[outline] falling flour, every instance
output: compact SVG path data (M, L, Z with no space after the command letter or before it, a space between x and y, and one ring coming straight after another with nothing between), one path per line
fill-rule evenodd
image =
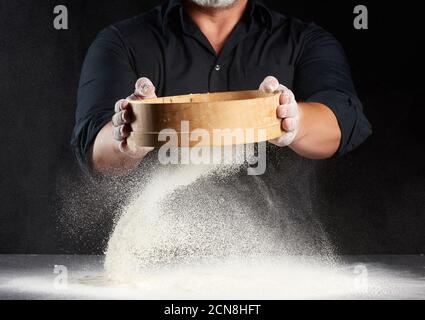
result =
M174 166L153 165L148 161L144 161L142 170L133 179L121 181L117 184L90 185L86 188L64 188L72 184L67 181L62 185L64 196L63 225L76 236L88 231L98 233L107 228L101 223L109 220L111 212L117 207L116 198L124 199L123 209L115 219L115 226L109 240L103 265L90 272L85 264L72 268L70 288L63 294L80 298L147 299L284 299L311 298L315 299L396 297L403 296L423 297L423 279L406 277L406 272L397 272L374 263L364 264L343 263L344 258L335 256L323 228L315 222L308 205L299 212L299 205L308 203L310 196L303 188L310 175L285 158L285 168L296 173L297 181L289 179L279 192L274 191L273 180L256 177L248 178L240 159L226 165ZM9 291L59 294L52 288L53 280L42 275L20 276L14 280L3 281ZM367 291L361 285L364 274L358 272L367 267ZM292 193L284 191L295 186L300 192L295 192L295 198L291 198ZM103 205L91 210L90 203ZM269 169L268 174L280 173Z
M105 269L110 279L122 282L136 282L149 279L155 271L187 266L214 264L226 261L243 261L249 259L257 261L271 257L280 257L290 253L287 242L282 241L279 237L280 229L276 224L276 217L266 217L259 215L256 209L246 205L237 196L237 191L225 187L227 179L238 173L244 166L239 159L234 159L233 164L221 165L179 165L161 166L155 170L141 189L136 191L128 206L124 209L117 221L106 250Z

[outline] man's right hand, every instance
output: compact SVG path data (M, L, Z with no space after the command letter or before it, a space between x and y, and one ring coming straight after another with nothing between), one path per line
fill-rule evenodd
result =
M141 100L145 99L156 98L155 87L149 79L142 77L136 83L134 93L126 99L119 100L115 105L115 114L112 119L113 131L113 137L118 145L118 149L124 154L131 158L138 159L142 159L154 148L140 147L135 150L133 150L128 147L127 140L131 132L130 124L131 118L129 107L129 100Z
M139 147L135 150L127 145L127 139L131 132L130 122L131 116L129 105L129 100L141 100L149 98L156 98L155 87L149 79L145 78L141 78L136 83L135 90L133 94L126 99L118 101L115 106L115 114L112 120L101 129L95 140L91 153L91 165L95 171L103 175L123 175L135 169L147 154L153 150L153 148Z

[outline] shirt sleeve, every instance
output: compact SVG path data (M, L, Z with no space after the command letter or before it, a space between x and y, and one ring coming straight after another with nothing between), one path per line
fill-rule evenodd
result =
M294 90L299 101L321 103L329 107L334 113L338 121L342 135L340 146L336 156L341 156L351 151L364 142L372 132L371 127L363 112L363 107L357 95L351 76L350 68L344 51L338 41L329 33L315 25L311 24L305 33L303 48L295 69Z
M130 56L124 44L119 32L115 27L111 26L100 32L90 47L86 56L83 66L79 85L76 115L76 122L72 136L71 143L75 155L83 170L87 172L91 172L89 157L89 152L97 135L106 124L111 121L114 111L115 103L120 99L128 97L134 90L134 85L137 80L137 75L131 61Z

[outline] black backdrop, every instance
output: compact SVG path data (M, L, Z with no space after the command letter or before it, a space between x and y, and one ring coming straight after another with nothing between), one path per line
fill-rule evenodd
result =
M111 224L112 204L106 201L109 192L87 182L82 176L74 160L68 143L73 125L77 84L81 65L87 48L98 31L108 24L134 15L155 5L157 1L111 0L106 1L78 0L57 1L51 0L0 0L0 121L1 127L0 184L0 253L98 253L102 249ZM420 5L413 2L404 2L393 6L376 1L338 1L266 1L275 9L308 21L313 20L333 33L344 45L352 65L353 75L367 115L374 127L374 135L361 148L341 159L320 163L321 200L317 208L328 232L342 253L350 254L377 253L425 253L425 147L422 130L424 101L424 82L419 75L423 66L424 53L420 46L423 29ZM353 28L353 8L358 4L366 4L369 9L369 31L358 31ZM56 31L53 27L53 8L61 3L69 8L69 30ZM71 212L64 216L63 194L72 199L76 193L86 194L86 200L77 200L79 216ZM71 224L80 217L87 220L87 228L71 228L74 232L65 232L61 225Z

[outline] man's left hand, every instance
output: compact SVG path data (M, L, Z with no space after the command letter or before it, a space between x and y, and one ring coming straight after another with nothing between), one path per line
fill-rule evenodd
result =
M286 147L291 145L295 141L300 130L300 123L301 111L292 91L280 84L276 78L272 76L267 76L260 86L259 90L270 93L281 91L280 102L280 106L277 107L277 117L281 120L282 130L286 132L280 137L270 141L272 143L280 147Z

